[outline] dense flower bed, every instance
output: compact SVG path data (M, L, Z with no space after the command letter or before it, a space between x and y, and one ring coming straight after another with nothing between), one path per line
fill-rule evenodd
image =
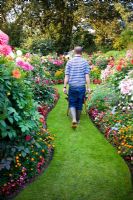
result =
M103 83L97 87L93 94L89 103L89 113L92 119L99 129L103 132L105 136L117 149L118 153L132 164L133 164L133 107L133 50L128 50L124 58L111 63L105 68L102 74Z
M103 53L99 51L99 52L91 54L90 56L89 54L89 61L91 68L90 76L91 80L94 84L101 84L102 80L101 79L101 71L106 68L106 67L109 62L109 58L103 54Z
M56 57L58 56L56 55L52 55L44 56L40 57L39 55L31 55L30 58L31 64L35 66L37 68L34 71L34 75L36 75L36 79L37 81L39 80L38 76L42 78L46 85L47 84L59 84L63 82L64 76L64 71L67 60L65 56Z
M0 158L1 156L0 165L0 195L3 199L13 195L13 193L21 188L34 177L42 171L46 165L49 159L50 154L53 148L53 142L54 138L49 132L46 128L46 117L48 113L54 105L58 99L58 93L46 83L45 74L44 68L41 68L42 65L36 64L35 61L34 56L28 53L23 56L21 51L13 52L12 49L8 44L9 38L6 34L1 31L0 34ZM47 79L48 83L50 81Z

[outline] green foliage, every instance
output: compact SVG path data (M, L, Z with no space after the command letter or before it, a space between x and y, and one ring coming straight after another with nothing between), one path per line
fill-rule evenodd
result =
M39 57L41 56L39 55L35 54L37 55L30 55L30 60L31 64L35 67L33 73L34 79L38 78L45 79L46 75L45 71L46 69L43 58Z
M51 79L54 79L55 77L56 72L58 72L60 70L64 71L66 62L65 60L61 60L58 58L52 58L52 56L50 60L49 58L45 64L46 68L46 70L50 73Z
M37 40L33 41L33 42L30 49L31 49L33 53L38 53L42 55L48 55L50 53L54 53L52 52L56 51L55 42L51 40Z
M33 90L34 94L34 98L36 101L37 102L41 105L45 104L51 106L55 105L54 104L54 95L53 97L54 92L54 88L50 87L44 83L46 82L44 81L40 81L39 83L35 83L34 86Z
M36 83L40 83L45 86L44 87L52 81L50 80L59 80L64 78L64 71L66 63L65 57L64 56L58 57L56 56L58 55L53 52L54 53L47 56L43 56L41 57L37 55L31 56L31 62L34 67L35 65L35 68L33 74L35 78ZM49 87L48 91L50 89Z
M133 50L128 50L124 59L124 57L117 61L111 66L107 66L104 72L106 77L103 84L96 88L96 89L92 95L91 99L89 103L89 113L92 118L94 122L98 127L103 132L105 136L109 141L112 144L116 147L119 154L124 157L125 160L132 164L132 156L133 140L132 136L133 128L132 123L133 125L132 112L133 107L132 100L133 91L132 89L133 75L132 71L133 65L132 59L133 55Z
M111 107L115 106L118 101L118 95L113 89L110 84L109 86L108 84L108 88L106 85L102 85L98 86L94 91L91 99L89 102L88 106L89 108L94 107L101 111L105 111L106 110L110 107Z
M57 98L55 94L55 90L44 82L45 74L44 69L42 66L41 59L39 56L35 56L35 58L30 54L26 54L25 56L21 57L27 61L31 60L35 68L35 72L24 70L20 67L16 65L16 60L14 60L9 56L6 57L0 56L0 124L0 155L1 159L0 164L1 181L0 182L1 194L0 194L2 198L6 198L11 195L15 191L19 189L32 178L36 175L41 173L41 172L48 160L48 155L50 154L50 150L53 148L52 143L54 139L47 130L42 127L45 126L45 119L48 112L55 102L55 96ZM39 78L40 82L36 82L37 78Z
M116 51L118 50L111 50L113 51L109 51L105 53L105 56L108 57L113 56L116 60L120 58L123 58L125 56L126 50Z
M4 31L10 36L10 45L14 47L20 47L21 44L24 38L24 35L23 28L22 24L16 24L17 22L15 23L10 23L8 26L7 30Z
M120 50L126 48L130 45L131 47L133 44L133 31L130 29L126 29L123 31L122 32L119 37L115 38L113 46L115 50L116 49Z
M27 138L21 135L17 136L17 140L10 141L2 140L0 144L0 149L2 153L2 159L0 164L0 168L1 172L5 175L1 177L0 188L4 188L2 197L13 194L12 193L12 183L14 186L14 190L19 189L22 185L23 184L27 182L27 180L32 178L36 175L40 173L46 162L48 158L47 156L49 152L49 148L52 144L53 137L51 137L49 132L44 129L43 129L36 133L32 131L32 132L29 137L29 135L28 134L29 139L27 141ZM8 185L10 186L6 188L7 184ZM21 176L21 180L20 182L20 178Z
M132 68L132 66L129 62L128 64L125 68L124 66L121 71L116 71L111 77L110 75L109 82L112 84L113 90L118 91L119 91L118 85L119 87L120 81L122 81L125 77L125 75L126 77L128 73Z
M106 54L104 54L101 52L96 52L98 53L93 53L90 58L90 60L94 66L95 65L98 66L99 69L102 70L106 68L108 63L108 56L107 58Z
M27 74L20 70L21 72L21 78L14 78L12 75L13 71L16 67L14 63L15 62L8 61L6 58L0 57L0 72L1 76L0 83L0 88L1 92L0 99L0 110L1 108L0 115L0 120L1 118L0 125L1 123L0 129L0 133L1 137L8 137L12 139L16 137L20 134L20 132L24 134L25 135L30 134L31 130L36 130L38 126L38 123L39 115L37 111L37 105L33 99L33 94L30 85L31 83L25 79Z
M94 66L91 70L90 75L90 76L92 80L96 79L100 79L101 71L99 68Z
M133 46L133 30L129 29L124 30L121 34L121 37L122 43L125 49L127 46L127 45L132 44Z
M55 40L51 39L47 39L45 35L34 35L31 37L29 37L24 40L21 44L21 47L25 49L27 49L27 51L29 51L33 53L43 55L47 55L56 51L56 45ZM42 39L43 38L45 39Z
M96 46L94 40L94 36L87 31L82 28L78 28L73 34L73 36L71 46L73 47L79 45L83 47L84 51L86 51L90 53L96 50Z

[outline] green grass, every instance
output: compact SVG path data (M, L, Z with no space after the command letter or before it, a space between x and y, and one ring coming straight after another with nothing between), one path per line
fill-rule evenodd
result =
M80 125L76 130L72 130L70 126L71 122L70 118L66 116L67 103L65 97L62 93L62 86L58 86L61 96L60 100L56 106L49 115L48 120L48 127L51 132L56 134L55 144L56 146L54 155L53 159L50 164L46 171L40 176L17 196L16 200L131 200L133 196L129 195L131 189L131 179L129 171L127 166L122 158L118 155L116 151L106 140L93 124L86 114L83 112Z

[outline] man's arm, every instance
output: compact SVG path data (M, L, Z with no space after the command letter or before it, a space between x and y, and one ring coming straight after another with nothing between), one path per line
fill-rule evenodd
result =
M65 75L64 82L64 88L66 88L68 83L69 77L69 75Z
M90 81L89 74L87 74L85 75L87 87L87 91L90 92Z
M69 78L68 74L67 76L66 74L64 80L64 86L63 91L66 95L67 91L67 86Z
M91 90L90 89L90 79L89 75L90 71L90 67L87 60L86 62L85 74L86 84L87 85L86 87L88 94Z
M70 66L69 60L66 65L65 72L64 85L63 92L66 93L67 93L67 85L69 80Z

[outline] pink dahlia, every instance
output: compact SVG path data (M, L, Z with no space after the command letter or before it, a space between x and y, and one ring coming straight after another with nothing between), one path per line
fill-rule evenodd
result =
M133 57L133 50L131 49L127 51L126 54L126 58L130 59L131 58Z
M12 50L10 46L5 44L3 45L0 44L0 54L3 55L7 56L8 55L12 52Z
M133 91L133 80L131 79L125 79L121 81L119 87L121 91L121 94L128 95L132 93Z
M17 59L16 62L17 66L19 66L23 69L27 71L30 71L34 69L34 67L27 62L24 61L20 59Z
M0 45L3 45L8 44L9 39L8 35L3 32L0 30Z
M30 58L31 56L31 54L30 53L26 53L25 56L26 58Z
M111 72L110 68L108 66L106 69L101 71L101 79L104 80L105 80L110 76Z
M54 64L58 66L62 65L63 63L63 61L59 60L54 60L53 63Z

